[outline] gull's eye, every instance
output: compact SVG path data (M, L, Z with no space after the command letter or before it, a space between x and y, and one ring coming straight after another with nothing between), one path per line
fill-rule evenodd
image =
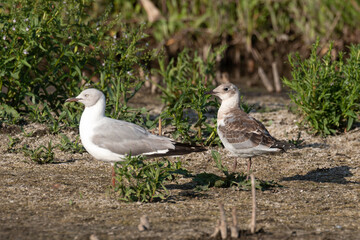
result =
M229 89L227 87L222 90L227 91L229 90Z
M88 94L83 95L86 97L87 97L90 95Z

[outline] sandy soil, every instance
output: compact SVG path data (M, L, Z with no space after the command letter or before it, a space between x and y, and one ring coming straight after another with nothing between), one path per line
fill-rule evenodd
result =
M93 159L88 153L76 154L55 151L56 163L41 165L33 163L21 153L11 153L7 151L8 135L20 138L17 148L26 143L33 147L46 144L51 138L54 144L61 142L59 137L48 134L44 125L32 124L24 126L25 132L36 131L33 137L24 137L19 127L10 127L3 125L0 129L0 205L0 239L189 239L209 239L219 218L218 202L224 202L229 223L231 219L231 209L236 206L239 226L243 232L242 239L360 239L360 127L345 134L323 138L310 135L297 126L298 117L286 110L290 100L277 96L257 96L246 99L251 103L256 103L267 111L263 113L251 113L259 120L263 121L272 135L280 139L295 139L300 131L304 141L302 147L280 155L254 158L253 172L258 179L275 181L283 186L265 191L257 191L257 234L253 235L248 233L251 211L251 191L239 191L229 188L212 188L207 191L198 192L189 186L190 178L180 178L169 184L171 195L169 200L152 203L126 203L118 201L110 185L111 165ZM209 152L193 154L179 158L187 170L193 173L211 172L220 175ZM151 227L148 231L140 232L137 228L140 217L144 214L148 215ZM234 160L222 148L214 148L222 154L225 163L230 167ZM239 159L238 171L245 171L247 159ZM67 131L66 135L75 140L77 132Z

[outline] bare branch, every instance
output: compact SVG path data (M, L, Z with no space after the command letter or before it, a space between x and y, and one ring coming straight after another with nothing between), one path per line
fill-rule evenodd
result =
M231 234L231 238L238 238L239 236L239 229L237 225L237 218L236 213L236 209L235 206L232 210L232 226L230 226Z
M281 92L282 89L280 80L279 76L276 62L273 62L272 65L273 76L275 88L276 92Z
M140 0L140 1L144 8L147 14L149 22L154 22L161 18L162 16L160 12L156 6L149 0Z
M227 231L226 216L224 208L224 205L221 203L219 203L220 213L220 230L222 239L226 239L227 237Z
M219 219L217 222L217 224L215 228L214 233L209 237L213 238L217 237L217 236L220 232L220 225L221 223Z
M256 198L255 183L255 179L254 174L251 174L251 178L252 192L252 216L250 225L251 233L254 234L256 229Z
M265 73L262 67L259 67L258 69L258 73L264 85L268 92L273 92L274 90L274 89L271 83Z

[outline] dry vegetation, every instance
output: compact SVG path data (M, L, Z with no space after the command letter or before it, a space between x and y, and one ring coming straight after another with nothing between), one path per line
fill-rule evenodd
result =
M228 224L231 220L232 207L237 208L237 217L242 239L358 239L360 235L359 221L360 217L359 199L360 195L360 132L358 127L345 134L323 138L309 135L295 124L299 117L287 111L288 99L269 95L246 98L251 103L259 103L262 108L269 110L264 113L253 113L255 117L265 123L272 134L281 139L295 139L301 130L303 140L302 147L281 155L259 157L255 158L253 168L256 178L264 180L273 180L283 186L271 190L257 191L257 223L256 234L251 235L249 226L252 206L251 191L239 191L229 188L211 188L207 191L196 192L191 178L179 178L168 185L172 195L169 200L152 203L127 203L118 201L110 185L110 165L94 160L88 153L80 154L70 154L55 150L56 163L40 165L31 162L20 153L10 153L6 151L8 139L7 135L20 138L19 147L27 142L31 146L46 144L51 138L54 144L59 142L58 136L46 134L45 126L35 123L24 126L26 132L35 131L34 136L25 138L18 126L2 126L0 138L1 142L0 175L0 239L209 239L220 217L218 203L223 202ZM184 167L193 173L210 172L220 174L213 161L210 152L189 155L181 158ZM143 215L148 215L150 230L139 231L138 226ZM223 155L224 163L231 167L233 160L222 148L216 148ZM239 170L245 171L246 159L239 159ZM65 132L71 139L75 139L76 132Z

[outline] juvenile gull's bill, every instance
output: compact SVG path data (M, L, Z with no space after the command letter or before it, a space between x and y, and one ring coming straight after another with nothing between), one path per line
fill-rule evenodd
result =
M248 115L239 107L240 95L238 89L234 84L228 83L219 86L207 94L217 95L221 100L221 105L218 111L217 118L217 132L225 148L234 155L240 157L249 158L247 172L247 180L249 175L251 166L251 158L255 156L271 153L281 152L292 147L291 144L280 141L271 136L270 134L262 123L254 118ZM233 170L235 171L237 162L235 159Z
M67 99L66 102L79 102L84 104L85 108L82 114L79 128L81 141L86 150L96 159L112 163L124 160L125 156L130 154L133 156L143 155L149 157L173 156L187 154L193 152L198 152L206 150L202 147L198 146L192 146L185 144L176 142L169 138L152 134L147 131L143 128L135 124L120 120L109 118L105 116L105 107L106 103L104 94L96 89L90 88L83 91L76 97Z

